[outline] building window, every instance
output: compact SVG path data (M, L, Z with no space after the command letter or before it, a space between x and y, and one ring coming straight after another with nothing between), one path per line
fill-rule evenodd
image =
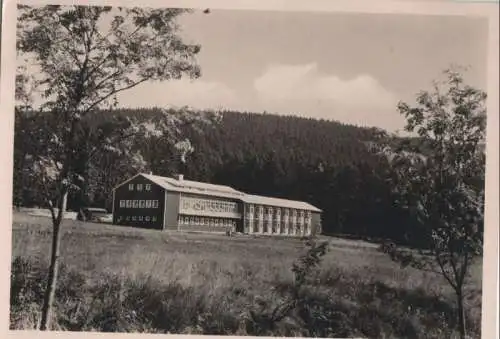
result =
M136 216L132 216L132 221L136 221Z
M145 219L146 222L149 222L150 221L150 217L148 216L146 216Z
M125 220L128 221L130 221L130 216L126 216Z
M152 204L151 200L146 200L145 203L145 208L151 208Z
M159 206L159 201L157 200L153 200L152 203L152 208L158 208Z
M134 184L129 184L128 187L129 191L133 191L134 189Z
M143 189L143 185L141 184L137 184L137 191L142 191Z
M145 184L145 191L151 191L151 184Z
M139 203L139 208L145 208L145 200L140 200Z
M134 208L138 208L139 202L138 204L138 200L133 200L132 207Z
M124 200L120 200L119 205L120 208L124 208L126 204L126 201Z
M198 211L202 209L202 202L198 200L196 200L195 202L194 200L193 207L194 209Z
M153 216L152 219L153 222L156 222L157 220L156 216Z
M143 216L138 216L138 221L143 221Z

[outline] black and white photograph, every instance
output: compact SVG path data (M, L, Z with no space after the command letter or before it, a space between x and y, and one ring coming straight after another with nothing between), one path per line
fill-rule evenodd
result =
M498 186L498 154L498 106L492 106L490 94L498 101L498 88L492 88L491 49L498 49L498 33L491 33L499 3L486 4L434 1L414 4L418 11L410 12L411 1L371 1L371 10L339 10L340 4L325 10L294 1L249 6L250 1L209 1L144 4L126 2L17 2L10 14L16 23L1 28L3 37L12 26L11 39L2 39L2 119L11 136L2 146L8 157L3 158L2 189L8 195L2 208L9 216L4 257L10 272L4 306L9 332L44 331L228 336L354 338L485 338L486 302L490 321L499 321L493 301L498 299L497 292L487 297L499 275L486 280L486 253L498 259ZM6 67L7 48L15 49L15 61ZM452 11L438 10L437 2Z

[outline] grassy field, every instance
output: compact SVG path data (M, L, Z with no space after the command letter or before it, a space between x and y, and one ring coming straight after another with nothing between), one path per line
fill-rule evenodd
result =
M305 251L303 241L298 239L177 233L140 230L115 226L65 221L62 245L62 272L58 287L53 328L58 330L224 334L252 335L393 338L451 338L455 336L455 309L452 291L440 276L408 268L402 269L377 250L377 245L365 242L322 237L330 243L330 249L318 270L310 275L307 285L301 292L301 306L287 317L277 320L272 317L273 311L285 298L285 290L293 281L292 264ZM50 219L14 213L12 242L13 260L11 279L11 329L31 329L37 326L51 238ZM481 267L479 263L473 267L467 288L468 330L473 337L480 337L481 289Z

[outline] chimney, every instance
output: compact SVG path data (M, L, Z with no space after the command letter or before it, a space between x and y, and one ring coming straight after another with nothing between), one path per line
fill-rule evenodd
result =
M183 181L184 177L184 175L182 174L178 174L177 177L178 182L179 181Z

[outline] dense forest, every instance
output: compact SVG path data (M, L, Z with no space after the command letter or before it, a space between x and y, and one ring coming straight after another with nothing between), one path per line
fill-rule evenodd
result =
M226 111L221 113L217 123L196 124L188 119L184 120L176 134L146 135L131 127L132 118L139 122L156 122L166 115L161 109L120 109L111 111L98 111L89 116L83 129L85 144L78 145L73 164L83 178L82 189L71 193L68 205L70 209L76 209L83 204L111 208L112 188L119 182L140 171L151 171L158 175L171 175L181 171L189 179L228 185L249 193L308 201L323 210L323 233L328 234L342 234L363 237L388 238L403 243L411 222L406 211L397 206L387 178L391 170L385 158L375 155L370 149L370 144L376 140L381 131L375 128L363 128L332 121L308 119L296 117ZM48 124L53 124L48 113L17 113L16 120L14 190L14 205L43 206L36 180L30 174L26 157L36 149L43 153L44 142L50 138ZM92 153L93 146L99 145L101 137L115 135L120 142L127 141L126 149L135 151L127 154L103 150ZM182 138L189 139L194 148L184 164L180 161L172 140ZM166 114L175 117L178 112L172 109ZM137 132L125 135L132 130Z

